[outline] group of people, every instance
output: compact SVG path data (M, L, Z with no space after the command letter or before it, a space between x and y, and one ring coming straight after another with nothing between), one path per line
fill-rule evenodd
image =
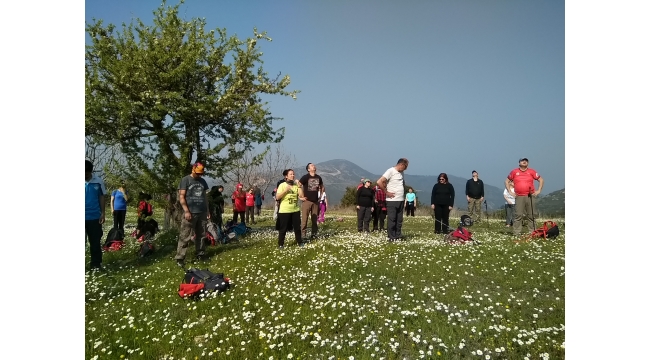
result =
M310 162L306 167L307 173L296 182L294 169L286 169L273 194L275 202L274 217L278 234L278 248L283 249L287 231L293 231L298 245L303 247L307 239L307 228L311 219L311 239L318 235L318 226L323 223L328 204L323 180L316 172L316 166ZM358 186L356 201L358 230L369 232L369 218L373 218L373 231L383 231L385 218L388 241L392 242L402 238L402 225L405 208L407 215L413 216L417 203L413 190L404 191L404 173L410 162L405 158L399 158L396 165L386 170L373 187L370 179L362 180L362 186ZM200 260L205 256L205 235L207 222L213 219L217 226L222 227L225 201L221 184L209 190L207 183L203 177L205 170L203 163L197 162L192 165L191 174L181 178L178 189L179 200L183 214L175 259L178 265L184 267L188 244L195 238L196 258ZM518 167L510 172L505 181L504 197L506 201L507 225L512 226L514 235L520 235L524 222L527 222L529 232L533 232L533 196L538 196L542 191L544 180L534 169L528 167L528 158L520 158ZM94 175L92 162L86 159L85 230L90 246L90 268L101 268L102 258L101 239L103 235L102 226L105 220L105 200L106 188L102 179ZM431 207L434 212L434 233L447 233L449 229L449 215L454 203L455 191L446 174L441 172L431 194ZM231 198L233 202L233 223L239 216L242 222L254 221L255 208L259 216L263 195L258 196L254 187L244 193L242 184L238 184ZM466 196L471 217L480 222L480 208L485 196L483 182L478 177L478 172L474 170L466 185ZM128 191L124 183L111 194L111 208L115 226L123 229L128 197ZM535 190L534 181L539 181L539 188Z

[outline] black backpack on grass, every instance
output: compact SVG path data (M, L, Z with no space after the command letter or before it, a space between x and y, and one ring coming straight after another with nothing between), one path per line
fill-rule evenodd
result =
M179 296L183 297L188 296L194 296L203 293L209 293L216 292L220 293L226 291L230 286L230 279L226 277L225 278L223 273L212 273L207 269L203 270L194 268L186 270L183 283L179 286Z

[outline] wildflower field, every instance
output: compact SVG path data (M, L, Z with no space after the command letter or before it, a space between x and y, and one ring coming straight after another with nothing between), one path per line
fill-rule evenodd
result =
M565 240L563 219L557 219L561 234L558 239L517 242L500 220L485 221L470 228L480 245L448 245L433 230L433 220L429 214L404 218L402 242L388 243L385 233L360 234L356 231L356 217L328 213L316 239L303 248L297 247L292 234L288 234L284 250L279 250L271 212L266 209L251 232L234 243L207 247L208 260L193 265L194 246L188 250L187 267L207 268L213 272L222 272L231 279L231 289L195 300L181 298L177 291L185 273L172 260L176 249L177 231L160 232L155 238L156 252L150 257L139 259L137 253L139 244L129 235L136 223L131 214L127 217L126 246L119 251L104 253L104 271L87 271L85 278L85 356L89 359L400 359L562 359L565 353ZM104 238L113 222L109 218L104 227Z

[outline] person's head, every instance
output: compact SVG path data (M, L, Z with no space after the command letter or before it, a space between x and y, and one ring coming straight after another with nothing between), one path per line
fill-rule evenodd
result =
M472 178L477 179L478 177L478 172L475 170L473 170L472 173Z
M254 188L252 187L250 188L249 188L248 192L252 194L254 192Z
M364 178L361 178L360 181L361 184L365 183L364 182Z
M395 167L399 172L403 172L404 171L408 168L409 162L406 158L400 158L397 163Z
M287 182L293 183L293 182L295 179L295 173L293 169L287 169L287 174L286 176Z
M238 191L238 192L243 190L243 185L240 183L239 182L236 186L236 191Z
M218 187L216 186L212 186L210 189L210 193L214 194L215 193L218 191Z
M365 187L368 188L370 187L372 183L370 179L365 179L364 184Z
M93 164L90 160L86 160L85 167L85 174L86 178L90 178L92 176L93 168L94 168Z
M448 183L448 178L446 173L440 173L438 177L438 183L440 183L444 184Z
M192 165L192 177L197 178L198 178L204 175L204 166L202 163L198 162L196 162L196 163Z
M310 173L316 172L316 166L312 163L308 163L307 167L306 165L306 170Z
M528 159L526 158L520 158L519 161L519 167L522 169L526 169L528 166Z
M412 193L413 191L412 187L411 189L410 187L408 190L409 193Z
M223 192L224 188L224 187L223 185L219 185L217 188L219 192Z
M283 172L283 176L285 179L286 180L288 173L290 169L285 169Z

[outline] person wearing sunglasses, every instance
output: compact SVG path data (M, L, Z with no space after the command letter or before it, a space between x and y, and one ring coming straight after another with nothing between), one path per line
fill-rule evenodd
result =
M434 229L436 234L447 234L449 231L449 216L454 204L454 200L455 194L453 185L448 182L448 178L446 173L441 173L438 177L438 182L433 187L431 195L431 207L434 211Z
M195 255L197 260L202 260L204 256L206 231L207 222L210 217L207 194L208 187L207 182L203 179L204 171L204 165L198 162L193 165L191 174L182 178L179 185L179 200L184 212L181 224L180 234L178 240L177 253L175 257L177 263L180 267L184 267L187 248L194 234L196 234L195 241L196 253Z

